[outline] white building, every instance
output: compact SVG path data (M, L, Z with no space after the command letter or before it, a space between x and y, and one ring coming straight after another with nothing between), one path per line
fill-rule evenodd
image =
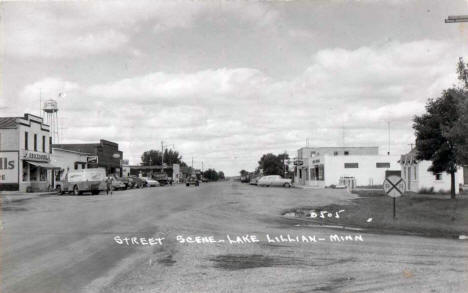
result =
M28 191L45 191L51 188L52 176L52 169L57 168L50 163L50 157L52 150L51 146L52 142L51 140L49 126L43 123L43 118L30 114L25 114L24 117L0 117L0 190L17 191L25 192Z
M416 158L416 149L414 149L407 154L402 155L400 159L401 169L401 174L406 183L406 190L414 192L427 191L431 190L435 192L450 192L451 188L451 175L445 172L437 174L432 174L434 173L428 170L432 163L426 160L418 161ZM456 173L455 180L456 193L459 194L459 185L464 183L464 171L461 166Z
M56 187L55 186L56 181L60 179L61 175L65 172L72 170L86 169L88 166L88 159L93 157L91 154L70 150L58 148L56 147L52 147L52 152L50 162L51 160L51 164L58 168L54 173L54 176L52 180L52 186Z
M295 184L300 185L313 186L319 188L340 184L340 179L347 178L352 180L357 186L382 185L385 178L385 170L400 170L400 166L398 162L401 156L389 155L379 155L378 147L305 147L298 150L298 156L296 160L295 180Z

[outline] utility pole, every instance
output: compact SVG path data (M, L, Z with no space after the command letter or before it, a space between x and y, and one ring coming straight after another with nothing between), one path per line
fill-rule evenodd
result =
M387 151L388 149L387 155L390 155L390 121L387 121L388 138L388 147Z

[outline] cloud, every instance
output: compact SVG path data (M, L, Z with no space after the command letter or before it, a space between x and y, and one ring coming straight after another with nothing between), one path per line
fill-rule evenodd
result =
M403 43L396 42L380 46L368 46L350 50L339 48L322 50L315 53L308 68L292 79L276 79L255 68L221 68L178 73L158 72L86 86L56 78L47 78L26 86L21 95L21 104L26 102L26 98L37 95L39 88L52 94L64 88L67 96L58 103L63 116L64 138L67 142L96 141L103 137L120 143L126 156L134 163L138 163L141 153L150 148L159 148L158 141L163 140L175 145L185 158L196 157L196 161L204 161L205 165L225 170L230 175L243 168L253 169L262 153L288 151L292 156L308 136L313 145L322 146L342 145L344 133L346 145L380 145L383 153L387 147L387 121L391 121L392 152L400 153L405 151L408 144L413 142L412 119L415 114L422 113L427 98L433 97L456 82L454 72L459 52L448 43L431 40L422 40L417 42Z
M259 26L266 26L274 23L278 15L274 10L268 9L259 3L224 3L220 6L199 1L177 1L171 2L161 1L139 0L128 5L128 1L64 2L4 3L3 26L4 33L3 40L4 50L7 55L25 58L70 58L82 56L104 54L120 50L134 56L140 53L138 49L133 47L132 37L139 32L146 34L157 34L174 29L190 29L200 16L208 13L219 18L223 15L229 15L243 21Z

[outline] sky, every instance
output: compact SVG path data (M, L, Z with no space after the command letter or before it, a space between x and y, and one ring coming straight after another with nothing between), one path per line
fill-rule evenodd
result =
M189 166L193 156L194 168L214 168L228 175L237 175L241 169L254 170L262 154L287 152L292 157L309 141L309 146L379 146L381 153L401 154L409 151L415 139L412 124L413 116L422 114L428 98L437 98L443 90L456 84L456 65L460 56L468 59L468 24L444 24L446 16L468 14L468 0L359 0L259 2L227 1L167 1L1 2L0 116L21 116L25 113L40 114L40 99L56 99L59 107L60 143L87 143L105 139L117 142L130 164L139 164L143 151L161 148L161 142L179 151Z

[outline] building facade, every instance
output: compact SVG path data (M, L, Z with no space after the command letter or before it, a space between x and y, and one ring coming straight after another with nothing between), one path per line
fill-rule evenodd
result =
M431 191L435 192L448 193L451 189L451 175L446 172L435 174L428 170L432 164L430 161L422 160L418 161L416 157L417 155L416 149L414 149L406 154L401 156L400 161L402 178L406 181L406 191L415 192L426 192ZM456 173L455 180L456 193L459 194L459 184L464 185L464 168L460 167Z
M53 188L52 183L53 174L52 170L56 168L50 161L52 150L51 146L52 142L49 126L44 123L41 117L26 113L23 117L0 117L0 190L5 191L18 191L23 192L46 191Z
M62 149L53 147L51 157L51 164L58 168L54 172L52 180L52 186L56 187L56 182L61 178L63 174L71 170L86 169L88 165L88 161L91 155L91 154Z
M123 152L119 150L118 144L113 142L101 139L99 143L71 144L54 144L53 147L54 148L88 154L87 163L87 168L96 168L101 167L106 169L106 175L112 174L116 174L118 176L122 176L122 162Z
M400 157L392 155L379 155L378 147L306 147L298 150L298 156L295 162L295 184L322 188L334 185L342 185L344 180L351 180L354 186L367 186L382 185L385 178L385 171L390 170L399 170L400 168L398 161Z

